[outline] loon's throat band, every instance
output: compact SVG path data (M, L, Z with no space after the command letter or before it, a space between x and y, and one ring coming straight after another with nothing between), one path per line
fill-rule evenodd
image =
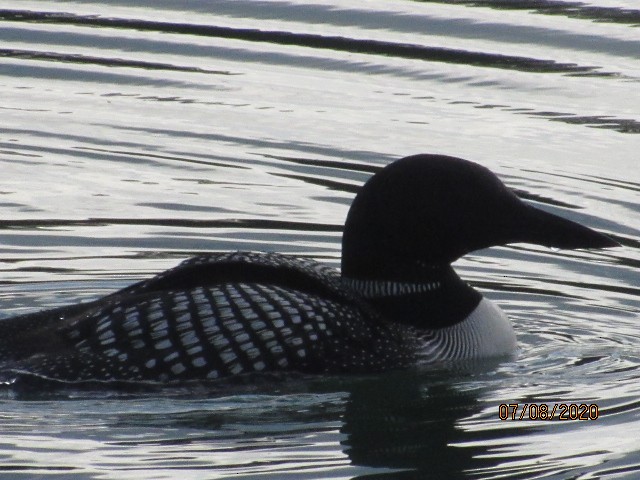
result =
M421 283L392 281L355 279L343 277L342 281L343 285L354 290L365 298L370 298L389 297L420 293L424 293L438 290L442 288L442 282L438 281L420 282Z

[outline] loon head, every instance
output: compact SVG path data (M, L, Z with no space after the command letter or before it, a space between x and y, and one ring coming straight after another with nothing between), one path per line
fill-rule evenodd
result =
M357 279L404 281L422 281L428 269L448 266L457 259L470 252L492 246L523 242L559 248L600 248L618 246L617 242L606 236L582 225L526 204L495 175L485 167L463 159L441 155L422 154L404 158L390 164L370 178L356 196L347 217L343 237L342 273L346 278Z

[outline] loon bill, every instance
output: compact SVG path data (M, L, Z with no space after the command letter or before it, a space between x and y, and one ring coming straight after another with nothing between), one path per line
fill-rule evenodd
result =
M272 253L214 253L191 258L172 269L95 301L17 317L0 321L0 367L2 371L68 382L161 382L218 378L254 372L294 371L307 373L374 372L405 367L421 362L509 355L516 349L516 337L506 315L457 276L450 264L465 254L481 248L515 242L526 242L561 248L604 248L619 245L609 237L576 223L525 204L492 173L480 165L453 157L426 154L403 158L383 168L366 183L354 199L345 223L341 273L309 259L294 258Z

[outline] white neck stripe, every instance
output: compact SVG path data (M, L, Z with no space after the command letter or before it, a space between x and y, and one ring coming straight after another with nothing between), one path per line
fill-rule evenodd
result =
M394 281L364 280L354 279L343 277L342 281L344 285L356 291L366 298L406 295L407 294L424 293L440 289L443 284L439 281L435 281L423 283L398 282Z

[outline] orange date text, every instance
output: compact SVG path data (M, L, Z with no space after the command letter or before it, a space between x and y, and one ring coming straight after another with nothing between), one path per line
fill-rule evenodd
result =
M498 410L499 419L504 421L513 420L541 420L545 421L554 420L596 420L599 416L599 408L597 404L573 403L555 403L551 404L543 403L512 403L508 404L504 403L499 405Z

